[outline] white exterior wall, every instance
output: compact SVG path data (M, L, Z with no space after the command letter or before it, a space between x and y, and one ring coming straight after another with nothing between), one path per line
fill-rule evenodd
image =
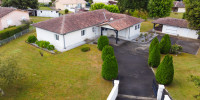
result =
M114 0L93 0L93 3L106 3L106 4L110 1L116 1Z
M59 35L58 33L59 36L59 40L56 40L56 36L55 36L57 33L51 32L43 29L37 28L36 27L37 38L39 41L44 40L45 41L49 41L50 43L50 44L54 45L57 50L62 51L64 50L64 46L63 35Z
M52 1L50 0L38 0L39 3L47 3L47 4Z
M184 8L178 8L178 12L182 13L186 12L186 9Z
M176 36L179 35L179 36L188 38L197 39L198 37L197 31L186 28L174 27L176 26L163 25L162 33L166 33L167 34Z
M90 27L88 28L82 29L74 32L68 33L65 35L65 42L66 50L69 50L79 46L85 44L85 40L88 39L94 39L98 36L99 36L98 32L93 32L92 28L94 27ZM85 35L83 36L81 36L81 31L84 30L85 30Z
M59 11L55 11L47 10L37 10L37 16L44 17L59 17Z

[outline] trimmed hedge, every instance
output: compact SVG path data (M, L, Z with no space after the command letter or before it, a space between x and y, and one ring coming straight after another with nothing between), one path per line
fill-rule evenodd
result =
M98 48L101 52L102 50L104 47L104 46L109 45L109 40L107 36L100 36L99 40L98 38L98 44L97 42L98 46Z
M103 63L102 68L102 73L101 73L103 78L107 80L113 80L117 78L118 74L118 66L117 61L115 57L116 56L112 56L108 55L108 57L107 55Z
M82 53L83 52L86 52L90 50L90 47L85 47L81 48Z
M160 45L160 52L163 54L168 54L170 52L171 46L171 42L170 38L168 34L165 34L161 40Z
M148 61L148 65L154 67L158 67L160 63L161 58L160 51L159 44L157 43L149 55Z
M157 43L158 45L159 43L159 41L157 37L155 37L152 41L149 48L149 55L153 49Z
M13 26L5 29L1 31L0 32L0 40L2 40L10 37L17 33L18 33L24 30L29 28L29 25L27 24L22 24L24 25L17 26Z
M104 61L107 55L108 56L109 55L114 56L114 50L112 46L107 45L103 48L102 53L102 60Z
M172 56L166 55L164 58L164 59L157 69L156 74L156 78L157 82L164 85L168 85L168 84L172 83L174 75L174 71L173 60Z
M34 35L32 35L28 37L27 42L30 43L34 43L38 40L37 39Z

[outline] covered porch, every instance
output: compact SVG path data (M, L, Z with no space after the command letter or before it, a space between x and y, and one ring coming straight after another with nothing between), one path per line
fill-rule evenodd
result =
M152 23L154 24L153 28L153 32L154 31L162 32L163 26L162 24Z

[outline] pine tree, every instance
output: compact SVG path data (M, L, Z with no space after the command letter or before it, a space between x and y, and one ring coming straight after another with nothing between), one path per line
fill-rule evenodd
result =
M157 43L158 45L159 43L159 41L157 37L155 37L152 41L149 48L149 55L150 53Z
M161 56L160 53L159 45L158 42L150 53L149 55L148 62L149 66L156 67L158 67L160 63Z
M107 36L100 36L99 40L98 38L98 44L97 42L98 46L98 49L102 51L102 48L103 50L104 46L109 45L109 38L108 40Z
M160 50L161 54L168 54L170 52L171 46L171 42L170 38L168 34L165 34L161 40L160 45Z
M148 6L149 16L152 17L166 17L170 15L172 7L173 7L173 1L175 0L150 0Z
M103 63L102 68L102 77L107 80L112 80L117 78L118 74L118 66L117 61L115 57L115 56L108 55L108 57L107 55Z
M173 60L172 56L166 55L165 57L157 69L156 74L156 78L157 82L164 85L168 85L168 84L172 83L174 75L174 71Z
M114 56L114 50L112 46L107 45L107 46L104 47L102 51L102 60L104 61L107 55L108 56L109 55Z

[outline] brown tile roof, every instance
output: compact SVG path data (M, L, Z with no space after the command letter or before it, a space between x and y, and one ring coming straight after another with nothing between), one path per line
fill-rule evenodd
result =
M181 1L174 1L173 4L174 2L174 7L183 8L185 8L185 4Z
M15 10L17 9L5 7L0 7L0 18Z
M51 19L46 21L40 22L32 25L34 26L43 29L60 34L64 34L82 29L93 26L97 26L103 23L109 24L109 25L118 30L120 30L128 27L135 24L142 22L143 20L138 18L132 17L124 14L120 14L112 13L104 9L100 9L102 10L97 10L93 11L78 13L74 14L74 13L64 15L60 17ZM113 20L108 22L112 17Z
M84 0L58 0L55 2L59 2L63 4L73 4L86 3L86 1Z
M175 26L183 28L188 28L188 24L187 20L181 19L179 19L167 17L165 18L160 18L152 22L153 23L166 25Z

